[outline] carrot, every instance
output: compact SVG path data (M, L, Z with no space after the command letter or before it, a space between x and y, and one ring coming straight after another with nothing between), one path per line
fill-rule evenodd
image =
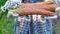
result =
M38 3L31 3L33 4L29 3L28 3L20 5L18 9L17 8L17 13L21 15L29 15L33 14L31 15L36 14L43 15L52 16L56 14L54 12L56 8L60 7L60 6L56 5L51 5L53 4L48 5L47 2L45 5L43 1L42 3L40 2Z
M53 2L37 2L34 4L39 4L44 5L53 4Z
M40 9L44 9L50 11L56 11L54 10L58 7L60 7L60 6L56 5L51 5L53 4L47 5L36 4L32 3L34 4L23 4L20 6L18 7L21 8L33 8Z
M36 15L34 14L39 15L43 15L50 16L54 16L56 14L53 12L42 9L40 9L30 8L32 9L28 8L29 9L21 8L23 9L18 9L17 13L21 15Z

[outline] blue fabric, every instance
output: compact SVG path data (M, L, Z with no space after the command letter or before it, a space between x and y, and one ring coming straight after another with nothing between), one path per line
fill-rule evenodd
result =
M52 34L52 19L46 19L46 22L45 23L42 23L42 22L38 22L37 17L36 17L36 21L33 22L31 22L31 20L29 21L28 20L25 20L24 25L21 31L20 34ZM38 2L38 0L32 0L32 3L34 3L34 2ZM24 16L22 16L22 17L20 16L21 18L24 18ZM26 17L26 19L28 19L29 17L28 18ZM18 23L17 21L16 23ZM32 18L29 18L32 19ZM28 30L26 31L26 30ZM31 16L30 16L31 17ZM23 20L24 21L24 20ZM21 27L20 27L21 28ZM15 32L16 33L16 32Z
M19 31L18 27L19 29L18 18L17 16L16 19L14 26L14 34L17 34L15 33L19 34L18 31L19 33L18 29Z
M25 20L25 22L23 22L24 24L22 29L18 29L22 27L18 25L18 19L16 19L15 28L14 26L15 31L14 29L15 33L16 34L16 33L21 34L28 34L26 33L31 34L52 34L52 21L54 20L50 19L46 19L46 22L45 23L39 22L38 21L36 17L36 22L35 20L33 24L33 21L31 24L31 20ZM21 32L19 31L17 30L21 30ZM25 17L20 17L23 18ZM18 17L17 16L17 18L18 18ZM26 19L27 19L27 18L26 17ZM21 18L21 20L22 20L22 19ZM22 23L22 22L21 21L21 23Z
M32 2L33 3L38 2L42 2L44 0L31 0Z
M30 19L28 18L20 16L20 19L22 21L18 22L18 17L16 18L16 22L14 26L14 34L27 34L28 30L29 30L29 25L30 25ZM19 25L19 24L21 24ZM22 25L23 24L23 25ZM22 27L21 27L22 26Z

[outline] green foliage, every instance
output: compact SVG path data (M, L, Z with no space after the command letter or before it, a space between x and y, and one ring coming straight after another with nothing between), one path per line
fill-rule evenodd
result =
M5 4L6 0L0 0L0 7Z
M6 17L4 21L5 22L3 26L3 28L6 30L4 30L6 34L13 34L14 29L13 31L14 23L14 17L10 18L7 19ZM7 32L6 33L6 31L7 31Z
M10 18L5 17L7 16L7 12L9 11L3 12L2 12L0 8L0 34L15 34L13 33L14 21L14 17ZM7 0L0 0L0 7L4 5L6 1Z
M5 12L0 11L1 12L0 15L0 34L14 34L14 29L13 31L14 23L14 17L8 18L7 17L7 11Z
M3 29L4 19L6 18L7 12L3 13L3 11L0 15L0 30L1 34L3 33Z

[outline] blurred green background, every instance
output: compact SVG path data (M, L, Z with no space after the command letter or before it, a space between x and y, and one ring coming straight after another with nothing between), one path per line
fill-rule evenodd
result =
M14 17L10 18L5 17L7 16L7 12L9 11L3 12L1 10L1 6L3 6L7 0L0 0L0 34L14 34L13 28L14 26Z

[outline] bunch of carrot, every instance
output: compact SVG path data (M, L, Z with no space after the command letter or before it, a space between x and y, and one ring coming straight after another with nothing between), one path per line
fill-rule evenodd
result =
M59 7L58 5L53 5L52 6L53 2L39 2L35 3L28 3L20 5L18 9L17 8L17 13L21 15L32 15L36 14L40 15L53 16L55 15L55 9Z

